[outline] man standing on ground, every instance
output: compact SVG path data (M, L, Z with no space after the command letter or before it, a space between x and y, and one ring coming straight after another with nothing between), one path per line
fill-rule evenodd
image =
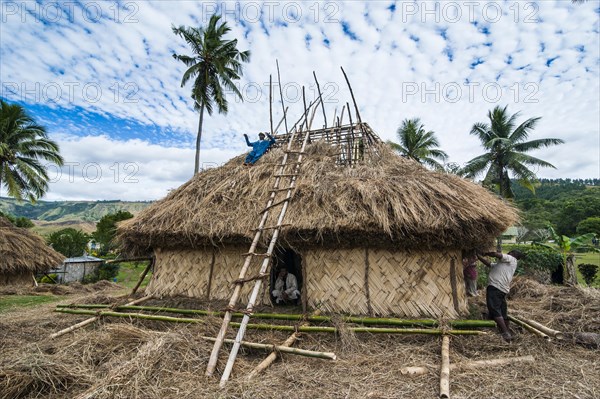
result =
M513 340L509 330L509 322L508 318L506 297L510 290L510 285L517 267L517 261L524 256L519 250L512 250L507 254L503 254L499 252L489 252L482 254L485 256L492 256L497 258L498 262L492 263L487 259L477 254L478 259L487 266L491 268L488 278L488 284L486 292L486 301L488 309L489 318L495 321L502 334L503 339L508 342Z

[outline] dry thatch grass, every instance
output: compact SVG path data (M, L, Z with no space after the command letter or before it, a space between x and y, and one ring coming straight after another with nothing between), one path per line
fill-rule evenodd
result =
M214 336L220 322L215 319L204 324L185 326L154 322L130 322L110 319L50 342L46 335L83 319L71 315L49 314L47 306L30 312L26 318L16 313L5 314L0 322L0 397L5 398L207 398L428 398L436 396L439 384L440 342L437 337L346 334L337 337L323 334L305 334L296 346L308 349L334 351L340 360L333 362L290 356L285 356L254 381L248 382L244 378L265 356L263 352L243 349L235 365L233 378L224 390L218 389L218 379L205 377L204 372L212 344L201 340L202 335ZM568 342L555 341L547 342L515 327L518 333L513 343L507 345L494 332L478 337L452 337L450 362L533 355L536 363L523 363L507 367L451 372L451 395L456 398L594 398L600 396L600 364L597 352ZM600 332L600 298L596 290L546 286L541 297L515 292L509 303L510 311L524 315L559 330ZM285 341L286 333L249 331L246 339L257 342L275 343ZM431 372L422 376L401 376L399 369L405 366L428 366ZM200 304L179 298L164 302L153 302L194 308ZM483 302L480 298L473 306L484 309ZM97 302L95 296L80 301Z
M450 248L469 249L488 245L494 238L517 220L517 211L480 186L453 175L428 171L416 162L399 157L383 144L377 148L378 155L359 165L344 167L335 164L336 149L321 141L308 146L295 196L287 212L286 221L292 225L283 229L280 240L299 247L316 246L355 247L360 246L433 249ZM236 157L223 166L202 172L163 199L148 207L135 218L125 222L119 228L120 242L131 252L143 252L153 248L185 248L209 245L246 243L250 241L273 184L272 175L283 154L283 149L275 149L263 157L258 164L250 168L242 166L243 156ZM269 220L266 225L275 225L275 220ZM276 201L284 197L280 193Z
M0 216L0 274L12 274L28 272L45 272L63 262L65 257L48 246L42 237L23 228L16 227L3 217Z

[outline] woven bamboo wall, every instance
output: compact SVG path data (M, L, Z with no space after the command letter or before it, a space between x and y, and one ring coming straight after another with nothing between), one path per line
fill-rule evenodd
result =
M349 250L315 250L307 251L303 254L307 275L308 303L311 308L318 307L328 312L341 312L354 314L397 315L405 317L418 317L422 316L454 318L468 312L459 251L435 252L431 251L393 252L385 250L366 249L357 249ZM368 278L368 292L365 282Z
M184 296L200 298L206 298L213 254L213 250L165 250L157 249L155 252L156 260L153 277L146 289L146 293L158 296ZM214 253L214 263L212 281L210 291L210 299L216 299L229 300L233 291L232 281L237 279L244 260L241 254L246 252L248 248L232 247L225 249L217 249ZM246 303L253 286L252 282L244 285L240 299L240 303ZM249 271L248 276L257 274L259 267L254 267Z
M338 312L354 314L371 314L383 316L396 315L406 317L441 317L454 318L468 311L459 251L436 252L432 251L420 251L404 252L361 248L357 249L332 249L306 250L301 252L306 279L303 293L307 293L308 307L321 309L326 312ZM184 296L206 298L210 268L213 257L212 250L157 250L154 275L146 290L148 294L160 296ZM246 247L232 247L215 251L212 282L210 292L210 299L229 300L233 289L231 282L238 278ZM252 281L244 286L239 303L246 303L253 286ZM257 275L258 266L253 264L247 276ZM261 294L262 303L268 303L268 295Z
M16 273L8 274L0 273L0 285L13 286L28 286L33 285L33 278L31 272L27 272L23 273Z

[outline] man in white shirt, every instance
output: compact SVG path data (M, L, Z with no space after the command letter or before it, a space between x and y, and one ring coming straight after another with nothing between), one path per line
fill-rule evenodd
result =
M286 302L290 300L295 300L299 298L300 294L296 277L292 274L288 272L286 268L281 268L278 273L278 277L275 283L274 291L273 289L272 294L276 299L276 303Z
M477 256L482 263L491 268L488 277L488 284L486 292L486 301L488 309L489 318L495 321L502 334L503 339L509 342L513 339L508 328L509 322L507 312L507 306L506 297L510 290L510 285L517 267L517 261L523 257L523 253L517 250L512 250L507 254L503 254L499 252L490 252L484 253L484 256L492 256L497 258L499 262L493 263L478 254Z

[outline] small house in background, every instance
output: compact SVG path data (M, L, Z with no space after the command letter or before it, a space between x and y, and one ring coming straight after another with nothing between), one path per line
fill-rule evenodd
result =
M518 228L515 226L511 226L503 233L502 234L502 239L503 243L512 244L517 243L517 238L519 235Z
M52 270L51 273L56 273L58 276L58 282L62 283L79 282L83 282L85 277L89 275L93 275L104 262L102 259L84 253L83 256L68 258L64 261L62 265Z
M0 285L34 285L34 274L39 273L46 273L54 265L62 261L65 257L48 246L41 236L24 228L20 228L16 227L5 218L0 217Z

